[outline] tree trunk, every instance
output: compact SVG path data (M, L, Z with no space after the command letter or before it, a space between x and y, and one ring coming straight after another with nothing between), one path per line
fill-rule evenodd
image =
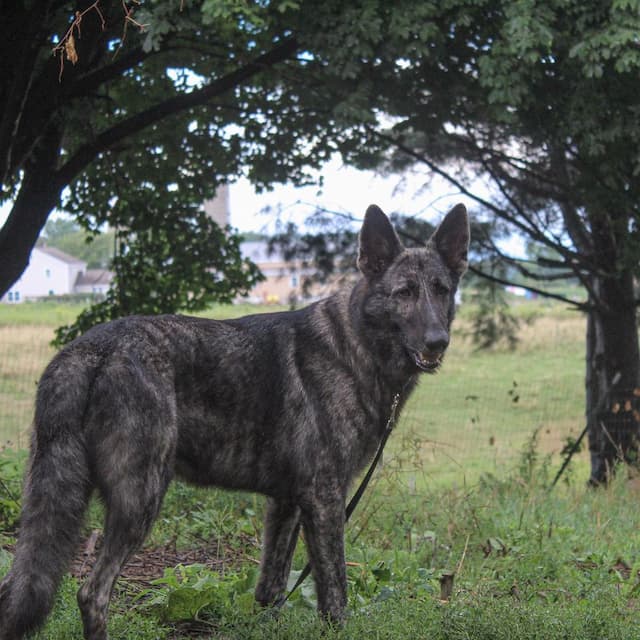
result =
M594 276L591 302L594 308L588 312L586 364L586 401L591 467L590 483L595 486L609 481L618 461L636 462L640 429L640 357L632 275L627 270L615 276Z
M63 185L59 183L55 171L60 149L61 132L52 126L42 137L25 166L24 172L18 194L10 213L4 225L0 230L0 299L19 278L29 264L31 252L50 213L58 203Z

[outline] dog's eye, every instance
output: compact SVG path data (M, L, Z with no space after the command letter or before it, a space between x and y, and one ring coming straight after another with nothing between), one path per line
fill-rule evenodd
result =
M413 296L413 289L411 285L406 285L406 286L399 288L394 291L394 296L401 298L409 298Z
M450 288L441 282L437 281L433 283L433 287L435 291L436 294L441 296L445 296L450 292Z

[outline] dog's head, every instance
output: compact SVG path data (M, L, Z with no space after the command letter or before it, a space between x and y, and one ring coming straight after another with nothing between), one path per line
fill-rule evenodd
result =
M378 333L378 339L388 339L390 349L403 352L389 355L405 368L430 372L437 371L449 342L449 331L455 309L454 296L461 277L466 269L469 240L469 224L466 208L459 203L445 217L423 248L404 248L389 220L379 207L372 205L367 209L359 240L358 266L367 281L367 293L364 300L363 311L367 324Z

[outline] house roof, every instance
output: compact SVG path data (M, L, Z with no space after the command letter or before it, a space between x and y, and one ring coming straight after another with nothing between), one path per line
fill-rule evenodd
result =
M36 247L38 250L59 260L69 264L86 264L85 261L72 256L54 247L44 246Z
M104 269L89 269L85 272L82 272L78 274L75 284L75 286L86 286L109 285L113 278L113 274L111 271Z
M278 247L273 247L273 251L269 251L268 241L259 240L257 241L245 241L240 244L240 249L243 256L248 258L257 264L281 263L285 261L284 255L279 249Z

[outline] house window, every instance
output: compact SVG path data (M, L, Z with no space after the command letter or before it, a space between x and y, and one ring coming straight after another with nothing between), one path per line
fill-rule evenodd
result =
M8 300L9 302L13 302L13 292L9 291L11 292L8 292Z
M15 291L14 294L14 300L15 302L19 302L20 300L20 295L19 291Z
M50 278L51 276L51 270L49 269L45 269L45 274L46 278Z
M48 293L49 296L53 296L54 294L54 292L51 288Z
M298 285L298 276L294 274L291 276L290 282L292 288L296 288Z

